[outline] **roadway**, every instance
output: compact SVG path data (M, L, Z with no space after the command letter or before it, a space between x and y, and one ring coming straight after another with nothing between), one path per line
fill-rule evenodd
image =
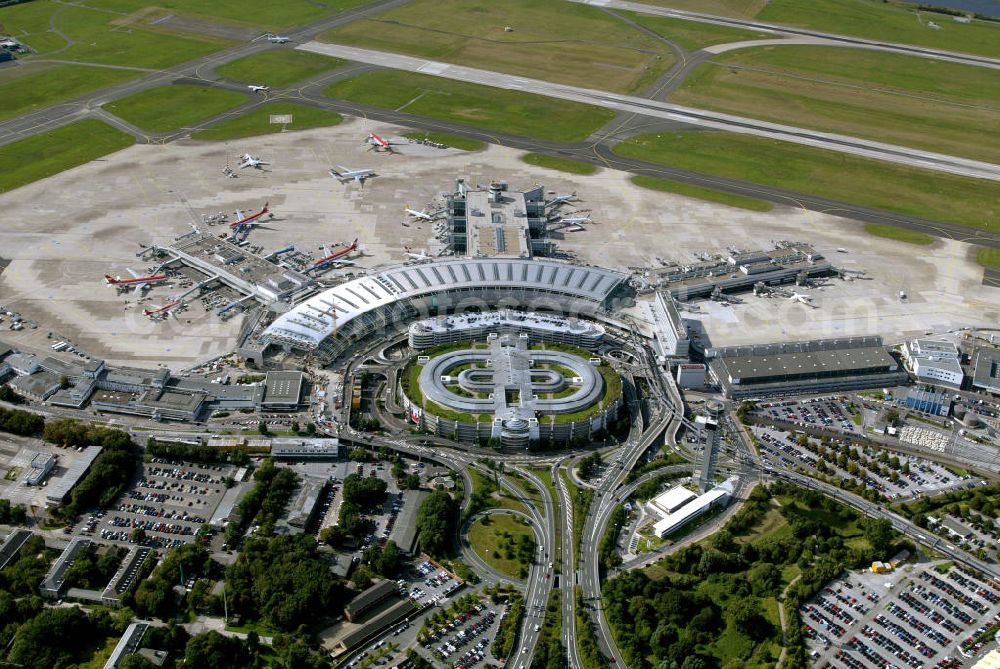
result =
M831 133L817 131L667 103L662 101L555 83L492 71L363 48L312 41L301 45L295 49L362 63L509 90L516 90L701 127L763 137L925 169L969 177L1000 181L1000 165Z

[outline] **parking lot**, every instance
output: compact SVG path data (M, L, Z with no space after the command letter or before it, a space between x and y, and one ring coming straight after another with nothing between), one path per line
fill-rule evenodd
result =
M876 490L888 500L904 499L925 494L935 494L972 485L970 477L957 475L942 466L922 458L894 453L875 447L850 446L858 456L856 460L843 455L843 441L833 439L825 446L815 439L810 439L808 445L799 444L799 433L782 431L778 429L755 426L751 429L758 439L762 457L779 466L809 470L842 479L851 479L864 483L867 488ZM822 472L819 464L822 459Z
M860 408L855 404L852 412L852 401L842 400L838 395L829 397L759 403L754 413L765 418L836 431L849 435L863 435L863 427L854 423L855 415L860 416Z
M410 598L419 608L431 604L446 603L449 596L464 584L457 576L435 564L429 561L423 561L415 566L409 581L401 579L397 582L403 595Z
M474 667L493 657L489 647L499 626L504 607L500 605L494 605L485 598L471 604L445 624L432 630L421 640L421 644L442 667Z
M992 636L984 634L994 623L1000 610L1000 588L994 583L987 583L948 563L933 563L904 567L891 574L852 573L830 583L800 610L814 667L829 668L867 669L871 667L952 668L972 666L977 655L992 645Z
M159 458L154 458L141 466L139 477L111 508L98 511L76 526L68 526L65 531L117 543L129 543L134 531L141 529L145 534L144 545L156 548L173 547L192 542L199 528L211 518L225 491L225 479L235 473L235 466L225 465L193 464Z

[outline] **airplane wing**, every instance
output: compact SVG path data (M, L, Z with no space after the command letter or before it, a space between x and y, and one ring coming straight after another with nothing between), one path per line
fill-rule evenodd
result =
M148 283L144 282L135 286L133 294L137 296L141 296L143 292L147 287Z
M242 221L246 216L242 210L238 209L235 210L236 220L238 221Z
M126 268L127 272L134 278L139 278L140 275L136 272L130 268Z

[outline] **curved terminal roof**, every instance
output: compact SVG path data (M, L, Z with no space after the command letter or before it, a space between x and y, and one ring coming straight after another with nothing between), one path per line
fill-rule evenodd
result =
M354 319L364 314L405 299L463 289L520 289L559 294L598 303L603 302L626 276L620 273L597 267L571 265L549 260L506 258L461 258L437 261L432 263L399 266L341 284L312 297L276 319L262 334L265 339L277 339L293 342L302 347L315 348L325 339Z

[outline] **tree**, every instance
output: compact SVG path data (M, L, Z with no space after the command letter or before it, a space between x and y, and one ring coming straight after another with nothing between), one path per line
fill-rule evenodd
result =
M771 624L761 615L761 603L756 597L745 597L730 602L726 611L726 619L728 624L754 640L760 639L768 633Z
M879 518L877 519L867 519L864 523L863 529L865 538L872 547L877 556L889 557L885 554L890 550L894 535L891 523L888 519Z
M307 435L312 436L316 434L317 429L314 423L311 422L306 424L306 431Z
M262 435L266 436L270 433L268 428L266 422L262 421L259 421L257 426L258 432Z
M421 549L433 556L439 557L447 554L451 549L457 528L458 518L458 502L452 498L450 494L442 490L436 490L421 503L416 520L416 526L419 533L419 540Z
M184 657L184 669L225 669L231 667L248 666L250 658L244 643L238 638L224 636L214 631L210 631L191 638L187 645Z

